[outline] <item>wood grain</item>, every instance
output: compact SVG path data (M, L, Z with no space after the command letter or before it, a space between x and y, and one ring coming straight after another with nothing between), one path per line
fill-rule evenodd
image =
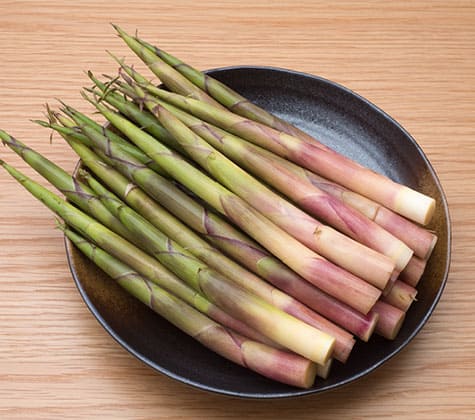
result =
M77 91L88 82L82 71L90 68L98 73L115 72L115 66L104 52L107 48L123 56L132 56L116 37L107 22L114 22L133 32L137 27L142 35L200 68L242 64L271 65L317 74L341 83L361 94L393 116L417 139L438 173L449 200L453 225L453 257L450 277L444 295L429 323L405 351L373 374L358 383L324 395L294 400L257 402L225 398L188 388L148 369L119 347L90 315L73 284L66 261L62 238L49 211L20 189L9 177L1 174L0 209L0 419L143 418L217 419L228 418L379 418L390 415L395 418L465 419L475 415L475 318L473 308L475 265L475 75L475 3L471 1L356 1L350 2L290 1L171 1L167 2L29 1L0 1L0 126L71 171L76 159L58 139L49 144L48 133L28 121L42 116L43 104L59 97L86 111ZM0 155L23 170L27 166L5 148ZM40 178L26 169L36 179Z

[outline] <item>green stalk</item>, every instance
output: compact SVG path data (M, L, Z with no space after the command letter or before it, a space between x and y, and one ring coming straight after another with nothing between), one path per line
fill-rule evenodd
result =
M110 138L118 144L119 144L123 147L127 147L131 145L128 141L113 131L107 128L106 124L101 125L86 115L78 111L72 107L62 102L61 101L62 107L61 109L66 115L71 116L73 113L82 123L87 125L99 132L103 133L107 133ZM51 111L51 112L58 121L66 127L77 128L75 124L69 119L57 112Z
M85 135L81 133L76 129L73 128L76 126L73 122L72 125L58 124L57 122L49 121L49 122L41 120L33 120L31 121L45 128L49 128L57 132L71 137L86 144L90 144L90 140ZM71 120L63 116L58 114L58 122L60 118L71 123Z
M296 240L223 186L212 180L181 157L126 119L101 104L95 103L96 108L117 128L121 131L150 157L156 161L167 173L218 211L230 219L288 266L312 283L316 285L326 292L366 315L380 296L380 291L367 283L325 260Z
M39 120L32 121L43 127L50 128L59 133L63 137L67 137L82 143L89 147L93 147L93 144L89 138L77 130L77 125L66 117L61 115L57 118L63 125ZM118 148L119 147L133 156L142 163L158 171L160 171L159 167L149 158L135 146L131 144L126 144L116 143ZM112 135L114 133L109 130L105 130L105 132L109 137L114 142Z
M75 120L83 125L86 125L98 132L102 134L125 150L134 157L154 170L160 172L160 167L150 158L128 141L113 131L105 127L100 125L82 113L67 105L63 105L63 110L71 119L73 115ZM66 127L74 129L77 129L77 123L72 121L61 114L57 114L57 119ZM166 138L166 131L162 128L158 128L159 132L154 130L154 135L163 135L163 138ZM76 136L76 138L84 143L89 145L90 141ZM153 123L157 126L159 124Z
M201 293L222 309L239 319L280 345L293 351L319 364L325 364L333 351L335 339L331 336L311 326L284 312L255 295L247 291L224 276L213 270L187 250L165 235L132 209L124 204L115 197L111 197L101 185L91 177L88 178L89 185L96 191L110 211L130 230L146 243L148 252L156 257L160 262L193 288Z
M62 219L67 224L94 242L100 247L153 282L173 293L178 297L194 307L201 312L205 313L217 322L254 339L260 340L262 336L242 322L232 317L185 284L165 268L154 258L147 254L88 215L62 199L1 160L1 165L28 191Z
M64 170L34 150L2 130L0 130L0 139L34 169L56 187L60 191L72 202L88 213L93 212L98 220L105 225L109 226L114 232L130 240L133 240L131 233L122 225L118 219L114 217L100 201L89 187L72 177Z
M68 118L58 113L57 118L63 125L55 123L38 120L32 121L45 128L50 128L59 133L64 138L74 140L83 144L91 148L95 148L95 151L105 163L111 164L110 158L109 158L101 151L97 149L89 137L78 131L78 125ZM114 141L118 136L110 130L106 129L101 131L95 130L99 133L104 133L109 142L114 142L114 147L119 148L142 164L159 173L166 175L157 164L134 145L127 142L125 144ZM88 126L94 130L96 129L92 126ZM82 115L78 111L77 115Z
M210 319L173 295L143 277L126 265L90 242L68 229L64 228L65 235L74 243L79 250L129 293L184 332L218 354L240 365L255 371L266 377L294 386L305 388L310 387L314 382L316 371L315 365L308 360L294 354L276 349L269 346L252 340L224 327Z
M203 101L224 109L220 104L196 86L174 69L164 62L161 59L144 47L132 37L116 25L112 25L119 35L130 48L149 68L163 83L171 89L178 92L191 95L198 100Z
M265 282L227 257L200 237L162 207L134 184L130 183L123 175L100 160L98 156L85 146L76 142L69 142L86 166L91 170L123 200L165 235L187 250L196 257L240 286L253 293L287 313L335 337L334 357L343 362L347 360L354 343L352 336L334 324L309 309L298 301ZM95 181L91 179L91 186L98 196L114 201L116 197Z
M291 295L328 319L332 321L366 341L371 335L377 321L375 314L365 316L323 292L305 280L269 254L247 236L237 230L219 216L203 207L168 180L149 169L118 145L104 136L86 126L80 127L88 134L95 150L100 150L100 157L112 165L131 181L139 186L169 211L197 232L223 252L229 255L255 273L280 289Z
M88 76L95 85L102 93L100 99L104 100L117 109L124 115L133 121L143 129L167 145L172 147L177 146L173 138L163 126L157 123L157 121L154 116L133 103L127 100L113 89L110 84L104 83L97 79L92 72L88 71ZM84 119L84 122L93 127L93 125ZM76 115L81 115L76 110Z

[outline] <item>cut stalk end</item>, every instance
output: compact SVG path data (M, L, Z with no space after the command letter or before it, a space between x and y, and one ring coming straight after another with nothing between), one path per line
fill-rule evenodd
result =
M405 312L387 303L379 301L373 306L373 311L379 315L379 319L375 330L378 334L389 340L394 340L403 324L405 317Z
M416 300L417 290L413 287L400 280L396 280L391 290L383 299L385 302L390 304L396 307L405 312L408 310L412 303Z
M358 337L363 341L368 342L375 330L379 320L379 316L376 312L370 311L367 316L369 318L367 327L366 327L365 331L359 334L358 333Z
M390 255L391 259L395 262L395 266L396 270L400 272L401 271L406 267L412 257L414 253L410 248L403 243L401 241L401 246Z
M425 255L423 259L427 261L430 257L437 243L438 239L438 238L434 233L431 244L430 245L426 255Z
M406 283L412 287L416 287L420 280L425 270L426 265L426 261L417 257L413 257L409 263L406 267L401 273L399 278Z
M323 379L327 379L329 375L333 363L333 359L329 359L324 365L316 365L316 375L321 378ZM307 379L310 380L310 379L311 378Z
M309 388L313 385L318 369L316 364L308 360L295 355L293 353L279 352L279 350L275 350L275 354L279 353L281 357L270 358L266 356L262 349L264 345L258 342L246 341L241 345L241 350L246 366L262 374L275 380L305 389Z
M432 218L435 211L436 203L434 199L407 187L402 187L395 201L395 211L404 216L420 224L425 225L429 223Z

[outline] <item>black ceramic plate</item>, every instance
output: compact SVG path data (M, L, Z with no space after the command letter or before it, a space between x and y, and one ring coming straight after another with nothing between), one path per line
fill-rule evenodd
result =
M66 240L67 255L74 279L85 302L104 328L127 350L148 365L160 372L182 382L208 391L240 397L261 398L291 397L327 391L351 382L371 372L395 355L410 342L428 320L442 293L448 272L450 256L450 225L446 200L436 174L421 149L409 134L391 118L369 102L345 88L322 78L282 69L255 67L231 67L208 72L259 105L296 125L338 151L375 170L437 199L437 208L434 219L429 227L437 232L439 240L420 285L418 299L408 312L406 320L396 340L390 341L374 336L368 344L357 343L346 365L335 363L328 380L317 379L314 386L307 390L298 389L265 379L214 354L181 332L124 292L95 267Z

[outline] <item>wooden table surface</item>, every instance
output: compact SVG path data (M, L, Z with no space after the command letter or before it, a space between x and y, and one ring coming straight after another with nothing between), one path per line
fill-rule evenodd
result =
M91 69L100 74L117 70L105 50L132 57L107 23L114 22L133 32L137 27L144 38L154 41L199 68L244 64L277 66L320 75L345 85L374 102L401 123L418 141L437 171L448 198L453 225L453 253L451 271L445 293L427 325L407 349L376 372L354 384L327 394L300 399L260 402L227 398L192 389L151 371L117 345L91 315L76 290L67 265L61 232L55 229L52 214L4 174L0 174L0 419L138 418L203 419L244 418L380 418L388 415L396 418L467 419L475 414L475 318L474 313L475 271L475 1L357 1L351 2L291 1L113 1L0 1L0 126L71 171L77 159L59 139L49 143L49 133L28 121L42 117L44 104L58 97L81 109L89 110L79 98L79 89L88 82L82 70ZM4 147L0 155L23 170L27 166ZM26 169L36 180L40 178Z

